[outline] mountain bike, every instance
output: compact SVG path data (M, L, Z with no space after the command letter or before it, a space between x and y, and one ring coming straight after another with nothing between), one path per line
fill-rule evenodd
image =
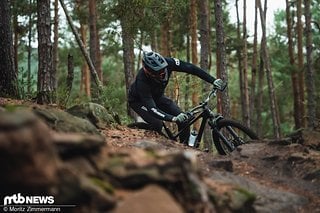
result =
M209 103L210 99L217 96L218 88L214 86L210 92L205 100L190 110L185 112L188 116L188 118L183 129L175 132L168 127L163 121L163 125L165 134L169 139L177 141L182 132L187 128L190 128L196 121L201 120L199 131L196 135L194 130L191 132L189 140L189 145L194 148L199 148L200 144L206 125L209 125L211 132L213 145L215 146L218 153L222 155L226 155L231 153L233 151L239 146L249 142L253 140L257 140L258 136L249 128L245 126L238 121L224 118L222 115L212 110L217 106L215 104L210 110ZM137 123L130 124L127 126L138 128L148 129L148 124L139 122Z

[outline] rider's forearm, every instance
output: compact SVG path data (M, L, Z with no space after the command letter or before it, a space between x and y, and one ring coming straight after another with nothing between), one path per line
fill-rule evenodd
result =
M141 98L141 99L146 111L150 112L152 116L158 119L166 121L172 121L172 120L174 116L167 113L159 109L156 105L152 98Z
M198 76L198 77L207 82L212 84L214 82L215 78L212 76L210 74L199 67L196 66L190 63L181 61L180 69L178 71L186 72L187 73Z
M166 113L161 110L157 108L153 107L154 108L150 108L150 112L151 112L153 116L161 120L168 121L172 121L174 116L171 115Z

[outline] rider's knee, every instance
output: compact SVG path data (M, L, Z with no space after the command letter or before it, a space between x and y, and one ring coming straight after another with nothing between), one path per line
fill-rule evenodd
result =
M162 128L163 126L161 121L157 122L150 123L152 129L158 132L161 132L162 130Z

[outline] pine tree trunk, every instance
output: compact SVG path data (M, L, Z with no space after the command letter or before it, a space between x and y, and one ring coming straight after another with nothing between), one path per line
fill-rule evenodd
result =
M250 111L250 116L251 122L250 120L251 125L251 129L253 127L256 127L256 124L254 118L254 113L256 113L255 107L256 105L256 82L257 74L258 66L257 68L258 49L257 35L258 17L258 6L256 0L255 3L255 11L254 26L254 30L253 49L252 63L251 78L251 83L250 102L249 100L250 106L249 105Z
M263 121L262 120L262 111L264 95L263 93L264 81L264 72L265 66L264 61L262 55L263 55L262 50L263 52L263 47L261 44L260 51L260 61L258 75L258 82L257 105L256 110L257 114L256 118L256 131L259 137L262 137L264 134L262 126ZM266 11L267 5L267 1L265 1L264 9L264 13L259 15L261 16L262 14L265 21L266 18L266 14L267 10ZM260 9L261 2L259 1L261 0L256 0L256 4L258 9ZM262 44L264 38L262 38L260 43Z
M83 63L81 70L81 79L80 88L80 92L84 91L87 97L90 98L91 98L91 85L89 69L87 63ZM87 45L86 40L87 42L87 25L85 25L80 19L80 29L81 39L83 43L84 47L88 46Z
M198 64L197 47L198 38L197 33L197 0L191 0L190 3L190 24L191 44L191 59L192 63L196 65ZM194 106L198 104L199 102L199 91L201 91L199 81L201 81L197 78L191 78L192 92L192 105ZM198 130L200 127L200 122L196 122L195 124L194 122L194 129Z
M266 20L263 14L265 14L264 13L261 6L261 1L259 0L259 8L261 21L263 38L262 41L262 56L265 66L266 75L268 84L268 88L270 101L270 106L272 119L273 123L274 137L276 138L280 138L281 134L280 127L280 122L278 108L277 103L274 86L273 83L272 72L270 62L269 52L268 51L266 39Z
M315 91L314 72L313 68L312 51L312 36L311 17L310 4L311 4L310 0L304 0L305 8L305 12L306 28L305 32L306 38L306 59L307 63L306 68L306 77L305 81L308 86L306 87L307 95L307 99L308 119L308 127L312 129L316 128L316 110Z
M89 0L89 21L90 41L90 57L95 68L99 78L102 83L103 81L103 75L101 65L101 57L100 48L99 35L99 31L96 24L98 19L97 19L96 0Z
M297 34L298 54L298 73L299 93L299 99L300 97L299 108L300 112L299 113L302 127L306 126L305 125L305 108L304 104L305 100L304 89L304 70L303 41L303 32L302 19L301 21L302 15L302 0L298 0L296 1L297 5Z
M189 109L190 105L190 76L189 73L186 77L185 92L184 100L185 102L185 109ZM191 47L190 42L191 44L190 40L190 36L188 32L187 36L186 47L187 45L186 50L186 61L189 62L190 62L190 45Z
M53 48L51 40L51 25L50 4L50 0L43 0L41 1L37 1L37 7L38 17L37 21L38 37L38 57L39 61L38 70L38 89L37 102L40 104L50 104L55 102L55 91L56 89L53 83L53 79L54 79L53 75L52 64L52 48Z
M262 126L262 115L263 97L264 77L264 65L262 57L262 51L260 48L260 62L258 72L258 85L257 98L256 117L256 131L257 135L261 138L263 135L264 134ZM258 1L260 0L256 0Z
M10 23L10 0L0 0L0 18L1 16L0 23L0 57L2 62L0 64L0 96L7 97L18 98L19 95L18 92L17 74L15 70L14 61L14 57L12 35L12 31Z
M152 31L150 37L151 35L151 48L152 50L157 52L159 51L157 39L157 30L154 30Z
M125 17L123 17L121 21L122 33L123 53L124 70L125 74L126 94L127 96L129 87L130 86L134 79L134 36L132 31L130 30L131 28L129 20ZM127 103L127 112L129 116L133 117L136 115L135 114L131 108L130 108Z
M215 3L215 14L216 24L217 54L217 77L222 79L223 81L228 82L228 79L226 63L226 58L225 45L224 38L225 40L224 33L223 18L222 1L220 0L216 0ZM228 94L228 88L226 88L224 92L223 92L221 96L219 94L218 99L218 109L226 118L230 117L230 102Z
M210 68L209 66L210 50L210 41L209 10L209 1L207 0L198 0L199 10L199 20L200 42L201 47L200 62L200 67L205 70L209 72ZM206 143L206 147L212 150L211 139L211 132L209 127L207 126L205 129L203 141ZM211 85L207 84L203 87L203 92L206 94L212 87Z
M294 53L294 48L292 32L292 23L291 12L289 2L289 0L286 0L286 17L287 27L288 47L288 52L289 56L290 64L292 68L291 73L291 79L293 94L293 109L294 113L293 113L295 125L295 129L297 129L301 128L301 123L299 105L299 99L300 101L299 94L298 75L296 69Z
M244 116L244 122L246 126L250 127L249 101L249 97L248 78L248 64L247 59L248 61L247 48L247 38L246 19L246 0L243 0L243 39L242 37L243 43L243 79L244 89L243 93L244 105L243 118Z
M66 64L68 64L67 69L68 67L67 71L66 84L66 95L65 106L67 105L69 98L70 97L73 83L74 75L74 63L73 56L70 54L68 54L68 60L67 58L68 63Z
M59 26L59 16L58 12L59 8L59 4L58 0L54 0L54 22L53 31L54 35L53 48L53 62L52 69L53 77L52 82L54 86L55 84L55 89L57 86L57 82L56 78L57 74L58 58L58 44L59 34L58 30Z
M29 0L28 10L29 8L28 15L28 22L29 20L28 27L28 51L27 49L28 54L27 59L28 57L27 66L27 94L29 98L31 95L31 60L32 48L31 44L32 40L32 5L32 0Z
M245 110L244 87L243 66L242 66L243 61L242 52L243 54L242 48L238 47L236 50L238 63L239 78L240 94L240 98L242 118L243 122L245 119L244 115ZM239 9L238 4L239 0L236 0L236 5L237 23L237 39L240 43L241 39L241 27L239 15ZM233 115L233 116L237 117L234 115Z

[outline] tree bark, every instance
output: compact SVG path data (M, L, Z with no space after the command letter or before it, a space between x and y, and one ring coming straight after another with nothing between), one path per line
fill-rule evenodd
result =
M87 97L90 98L91 98L91 89L90 72L87 63L83 63L81 70L81 77L80 90L81 92L84 91ZM80 28L81 38L85 47L87 46L86 42L87 34L87 25L86 25L80 21Z
M205 70L209 72L210 68L209 66L210 56L210 34L209 7L209 1L207 0L198 0L199 10L199 20L200 42L201 47L200 56L200 67ZM204 136L203 140L209 150L212 150L211 136L211 131L208 125L205 129ZM203 92L205 93L211 90L211 85L207 84L203 87Z
M243 50L242 46L240 46L236 49L236 53L238 61L239 80L240 98L241 107L241 111L242 121L246 120L245 119L244 115L245 109L245 101L243 97L244 97L244 86L243 67L243 59L242 55L243 53L242 48ZM241 27L239 13L239 8L238 4L239 0L236 0L236 6L237 24L237 39L240 43L241 39Z
M31 44L32 34L32 0L29 0L28 10L29 8L28 15L28 22L29 20L28 27L28 48L27 53L28 51L27 62L27 94L30 98L31 94L31 60L32 48Z
M299 108L300 112L299 113L302 127L306 126L305 125L305 108L304 104L305 100L304 89L304 70L303 41L303 32L302 19L301 21L302 15L302 0L297 0L297 34L298 54L298 71L299 91L299 99L300 97Z
M243 84L244 89L243 94L244 106L244 110L243 112L244 122L247 127L250 127L250 123L249 104L249 97L248 78L248 71L247 73L248 68L248 64L247 45L247 38L246 19L246 0L243 0L243 39L242 37L243 45Z
M103 81L103 75L101 65L101 57L100 48L99 35L99 31L97 25L97 19L96 0L89 0L89 17L90 45L90 56L93 64L97 72L99 78L102 83Z
M260 16L262 28L262 55L265 66L266 75L268 84L268 87L270 102L271 113L273 124L274 137L278 139L281 135L280 126L280 122L278 108L277 103L274 86L273 82L272 73L270 62L269 52L267 47L266 36L266 21L263 10L261 6L261 1L259 0L259 6Z
M222 79L223 81L228 82L228 79L226 63L226 55L224 37L223 15L222 5L222 1L220 0L216 0L215 3L215 10L216 28L217 50L216 54L217 60L217 77ZM226 88L224 92L220 95L219 93L218 98L218 109L226 118L230 117L230 102L228 94L228 88Z
M130 29L130 23L127 19L127 17L122 17L121 21L122 33L123 53L124 70L125 74L126 91L126 95L128 94L128 90L134 79L134 37L133 33ZM133 117L136 115L127 103L127 112L129 116Z
M51 40L51 25L50 4L50 0L43 0L41 1L37 1L37 11L38 17L37 21L38 37L38 57L39 61L38 68L38 89L37 102L40 104L51 104L55 102L55 95L56 89L53 83L53 79L52 60L52 48L53 48Z
M53 59L52 74L53 79L52 80L53 86L54 84L56 89L57 85L57 78L56 80L57 75L58 57L58 44L59 34L58 30L59 26L59 14L58 12L59 8L59 4L58 0L54 0L54 27L53 31L54 35L53 48Z
M15 70L14 61L14 55L12 36L12 29L10 23L10 0L0 0L0 18L1 16L0 23L0 61L1 59L0 68L0 96L5 97L19 98L18 88L17 84L18 86L17 74Z
M307 87L306 86L307 94L307 99L308 119L308 128L314 129L316 126L316 110L315 91L314 72L313 68L312 51L312 36L311 17L310 4L311 4L310 0L304 0L305 10L306 30L305 29L306 45L306 62L307 60L305 80Z
M256 123L254 119L254 113L256 113L255 107L256 105L256 82L257 74L258 66L257 68L258 49L257 35L258 17L258 9L257 0L255 2L255 11L254 26L254 30L253 49L252 63L251 76L251 83L250 102L249 100L250 107L249 105L250 110L251 128L254 127L256 127Z
M291 12L289 2L289 0L286 0L286 17L287 27L288 47L288 51L291 68L291 79L293 94L293 113L295 125L295 129L297 129L301 128L301 123L299 105L300 98L299 97L299 93L298 76L295 61L294 52L294 48L292 32L292 23Z
M191 0L190 3L190 24L191 44L191 59L192 63L196 65L198 64L197 47L198 36L197 35L197 0ZM192 105L194 106L198 104L199 102L199 91L201 91L198 78L191 78L192 90ZM195 124L194 122L194 129L198 130L200 127L200 122L196 122Z
M73 56L70 54L68 54L68 61L67 59L68 63L67 62L68 66L66 81L66 93L67 97L66 98L65 105L67 105L69 98L71 94L72 87L74 76L74 63Z

